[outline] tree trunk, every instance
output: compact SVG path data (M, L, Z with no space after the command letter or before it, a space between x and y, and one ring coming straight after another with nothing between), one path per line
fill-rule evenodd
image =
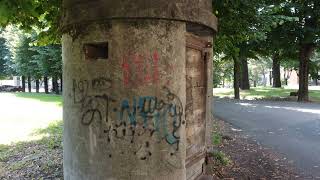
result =
M28 92L31 93L31 77L29 75L27 79L28 83Z
M61 73L60 78L60 92L64 91L63 90L63 77Z
M285 85L288 86L288 80L289 79L285 78Z
M242 77L241 80L241 89L244 90L249 90L250 88L249 75L248 66L248 62L247 58L242 58L241 63L242 67L241 76Z
M272 78L272 72L270 70L269 75L269 81L271 87L272 85L272 80L273 76Z
M253 84L254 82L254 87L257 87L257 81L254 80Z
M25 76L22 76L22 92L25 92L26 85L25 87L26 83L26 81L25 83L26 79Z
M280 65L280 61L279 56L278 54L274 54L273 57L273 64L272 71L273 83L273 87L276 88L281 88L281 78Z
M240 89L239 87L240 83L239 79L240 71L240 64L238 60L239 59L234 58L234 98L236 99L240 99Z
M320 77L319 78L319 71L318 69L317 74L318 76L316 77L315 84L317 87L319 85L318 81Z
M240 65L239 74L238 73L239 77L239 86L241 90L243 85L242 84L243 80L242 79L242 75L241 64L238 65Z
M56 92L55 87L56 89L55 81L54 77L52 77L52 91L53 93Z
M309 83L309 61L312 54L314 50L314 45L310 44L302 44L300 48L300 53L299 58L300 62L299 71L299 83L298 100L299 102L308 101L309 99L308 89Z
M59 86L57 81L57 77L53 77L52 80L53 91L55 94L59 94Z
M46 75L44 78L44 85L45 93L48 94L49 93L48 82L48 78Z
M36 79L35 84L36 82L36 93L39 93L40 84L39 79Z

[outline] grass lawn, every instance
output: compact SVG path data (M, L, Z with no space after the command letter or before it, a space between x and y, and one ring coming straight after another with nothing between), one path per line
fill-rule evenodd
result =
M62 96L58 95L47 94L41 93L14 93L12 94L19 98L26 98L35 100L48 103L53 103L57 105L58 106L62 106Z
M20 93L0 93L0 111L1 115L0 120L0 179L57 179L62 178L62 104L62 97L55 95Z
M282 98L288 98L290 92L295 92L298 90L294 89L277 88L265 87L260 87L258 88L252 88L249 90L242 90L240 93L241 99L263 99ZM217 88L213 90L213 92L214 96L223 97L233 97L233 89L227 89ZM310 90L309 93L310 100L316 102L320 102L320 90Z

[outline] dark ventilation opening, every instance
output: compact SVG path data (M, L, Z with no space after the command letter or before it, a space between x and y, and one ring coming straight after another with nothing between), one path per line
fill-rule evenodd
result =
M102 42L104 43L95 43L85 44L84 47L84 51L86 60L93 60L104 59L108 59L108 43L106 42Z

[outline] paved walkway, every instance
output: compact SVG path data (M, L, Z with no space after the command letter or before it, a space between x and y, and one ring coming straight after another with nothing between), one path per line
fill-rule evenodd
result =
M240 129L250 137L262 145L269 147L280 153L284 154L288 159L293 161L296 166L311 174L315 177L320 177L320 104L288 102L251 101L240 101L224 99L215 99L213 102L213 111L215 116L232 124L236 128Z

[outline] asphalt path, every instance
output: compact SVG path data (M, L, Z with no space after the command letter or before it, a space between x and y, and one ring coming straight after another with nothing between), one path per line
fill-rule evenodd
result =
M255 140L262 145L270 148L284 155L298 167L307 173L311 174L315 177L320 177L320 104L310 103L303 103L279 101L251 101L241 100L241 101L226 99L213 99L213 112L214 116L232 124L236 129L240 129L244 133L251 138Z

